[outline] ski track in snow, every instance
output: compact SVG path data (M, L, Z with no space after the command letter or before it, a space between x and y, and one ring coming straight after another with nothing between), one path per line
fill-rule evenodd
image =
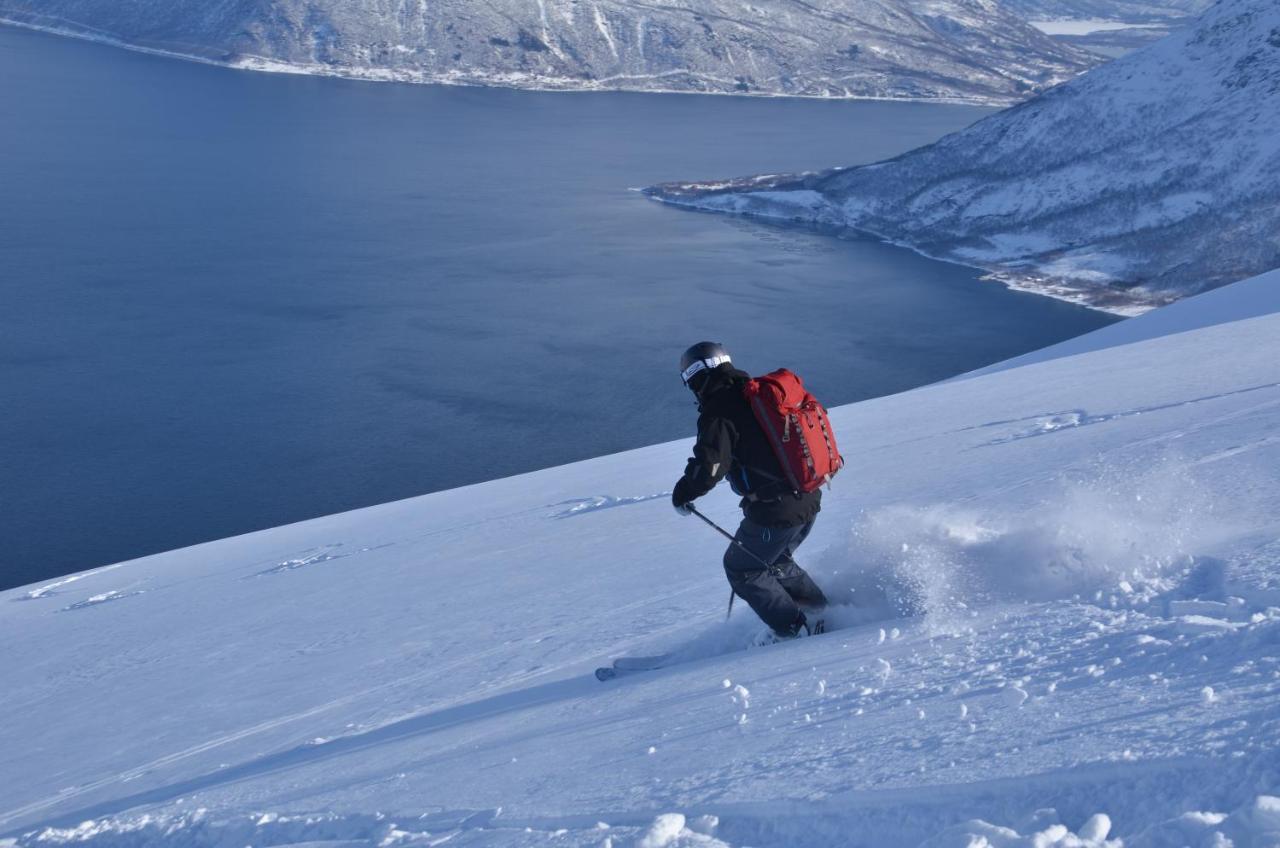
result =
M999 445L1018 440L1043 436L1066 430L1106 423L1131 416L1148 414L1190 405L1205 403L1243 394L1280 389L1280 383L1269 383L1236 390L1226 393L1209 395L1166 404L1132 409L1114 413L1092 414L1083 409L1039 414L1015 420L992 422L965 429L972 430L1003 427L1031 422L1032 426L975 446L980 448ZM1280 405L1280 400L1266 403L1268 408Z
M102 604L118 601L144 594L145 590L139 590L126 592L118 590L111 590L91 596L83 601L76 602L64 607L60 611L64 612L84 609Z
M72 575L28 591L12 600L19 601L37 600L57 594L61 588L99 574L121 568L125 563L120 563Z
M587 498L568 500L554 506L565 507L554 513L552 517L559 519L569 518L593 512L669 497L672 493L668 491L650 495L630 496L624 497L604 495Z
M300 556L284 560L265 570L256 573L245 578L268 576L282 573L317 564L341 560L390 546L390 543L381 545L367 546L347 551L342 549L344 543L332 543L324 546L319 550L312 549L305 552Z

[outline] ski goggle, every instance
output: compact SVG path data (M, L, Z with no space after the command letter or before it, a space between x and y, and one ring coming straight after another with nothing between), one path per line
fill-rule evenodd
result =
M704 370L714 369L720 365L731 362L730 357L726 354L706 359L696 360L685 369L681 374L681 379L687 387L690 379L698 373Z

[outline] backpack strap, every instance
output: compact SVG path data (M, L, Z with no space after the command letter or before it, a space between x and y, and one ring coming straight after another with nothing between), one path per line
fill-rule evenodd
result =
M753 466L749 466L743 463L739 463L744 470L769 481L764 485L742 497L751 502L758 502L775 500L787 494L796 494L796 490L789 485L786 479Z
M764 408L759 396L752 397L751 401L754 407L758 410L757 419L764 426L768 428L770 437L776 444L780 444L780 437L776 430L774 430L767 412ZM799 491L800 487L798 482L785 463L780 463L784 472L787 476L786 479L790 484L793 491Z
M844 464L843 457L839 455L833 444L831 434L828 426L827 417L820 410L817 415L826 447L828 455L836 457L837 465L837 469L842 468ZM831 478L835 472L832 472L826 475L826 483L830 488Z

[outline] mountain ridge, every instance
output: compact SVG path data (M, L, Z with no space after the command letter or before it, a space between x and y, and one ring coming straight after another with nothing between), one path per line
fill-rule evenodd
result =
M1280 88L1280 6L1265 0L1221 0L1192 26L920 149L872 165L804 174L660 185L646 190L650 197L684 207L860 229L932 256L988 269L1014 285L1121 312L1143 309L1280 266L1280 109L1274 108Z
M0 20L170 55L250 69L401 81L563 90L628 90L1009 103L1075 75L1098 61L1097 57L1054 41L989 0L833 0L797 5L776 0L687 0L659 7L628 0L490 0L426 5L412 0L341 2L337 0L223 0L214 4L136 0L110 5L73 0L0 0Z

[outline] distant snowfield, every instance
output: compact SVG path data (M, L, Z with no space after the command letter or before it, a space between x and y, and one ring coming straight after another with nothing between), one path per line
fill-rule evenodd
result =
M1128 29L1165 28L1166 24L1143 24L1097 19L1074 19L1072 20L1034 20L1027 22L1033 27L1048 35L1087 35L1098 32L1104 32Z
M667 444L243 536L0 593L0 845L177 846L305 845L838 846L1274 846L1280 836L1280 271L1138 318L992 372L833 410L847 461L802 558L831 595L851 604L832 613L834 633L744 651L759 626L741 605L727 624L719 537L672 512L665 494L684 463L688 442ZM683 664L600 684L590 670L616 656L678 650ZM704 508L726 524L737 514L730 494L716 491Z

